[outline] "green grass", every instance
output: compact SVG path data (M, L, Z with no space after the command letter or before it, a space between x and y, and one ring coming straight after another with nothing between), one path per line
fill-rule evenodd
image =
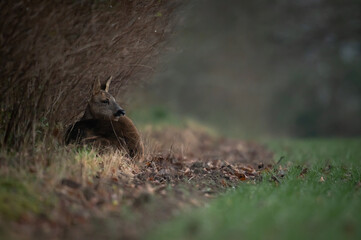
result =
M130 111L128 114L131 119L136 123L138 127L145 127L143 126L148 125L165 126L163 125L170 126L184 126L184 121L180 117L169 111L169 109L163 106L159 105L154 105L156 106L141 107L137 107L136 111Z
M1 218L9 220L16 220L20 217L26 212L37 213L37 214L43 212L43 202L37 194L33 191L31 187L20 181L15 179L10 178L0 177L0 214Z
M163 105L153 105L145 107L137 107L135 112L133 111L128 112L128 116L133 120L138 129L142 132L146 132L151 129L154 130L163 130L168 127L182 129L187 129L200 130L214 137L219 135L220 131L219 131L213 126L203 123L192 117L182 116L171 111L170 109Z
M285 157L280 164L289 168L286 177L278 184L267 180L271 177L265 173L262 183L241 183L238 188L211 202L208 207L194 211L186 213L152 231L148 239L361 239L361 139L347 140L310 140L300 140L269 142L268 144L275 153L275 161L281 156ZM308 167L308 172L303 178L298 176L304 167ZM321 176L325 181L320 183ZM330 164L330 169L326 168Z

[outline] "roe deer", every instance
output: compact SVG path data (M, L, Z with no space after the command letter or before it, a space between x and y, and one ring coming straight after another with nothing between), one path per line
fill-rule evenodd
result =
M127 117L125 116L125 112L116 102L113 96L108 92L112 76L107 81L105 85L101 85L99 80L95 81L93 86L92 95L81 120L70 126L67 131L65 137L65 144L74 143L91 143L98 146L115 146L121 149L125 149L130 157L138 159L143 158L144 150L143 144L139 133L132 121Z

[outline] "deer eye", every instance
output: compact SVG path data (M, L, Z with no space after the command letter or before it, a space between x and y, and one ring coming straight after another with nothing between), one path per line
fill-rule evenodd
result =
M107 99L105 100L100 101L105 104L109 104L109 100Z

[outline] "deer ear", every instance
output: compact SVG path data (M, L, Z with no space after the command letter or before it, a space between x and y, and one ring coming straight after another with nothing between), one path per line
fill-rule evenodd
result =
M112 76L110 76L106 83L104 91L105 90L107 93L109 90L110 85L112 78Z
M101 88L101 84L99 80L100 79L96 79L93 85L93 87L92 91L93 95L95 95L100 92Z

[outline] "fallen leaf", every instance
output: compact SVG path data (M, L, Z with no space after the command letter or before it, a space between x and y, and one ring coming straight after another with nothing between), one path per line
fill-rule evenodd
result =
M64 185L71 188L76 189L80 188L81 186L81 184L74 181L70 179L62 179L61 181L61 185Z
M222 178L221 182L224 187L227 187L227 184L225 180L223 179Z
M308 169L309 168L303 168L300 174L299 173L299 177L303 178L305 175L306 173L307 175Z
M247 177L244 173L243 176L239 177L240 180L243 181L247 180Z

